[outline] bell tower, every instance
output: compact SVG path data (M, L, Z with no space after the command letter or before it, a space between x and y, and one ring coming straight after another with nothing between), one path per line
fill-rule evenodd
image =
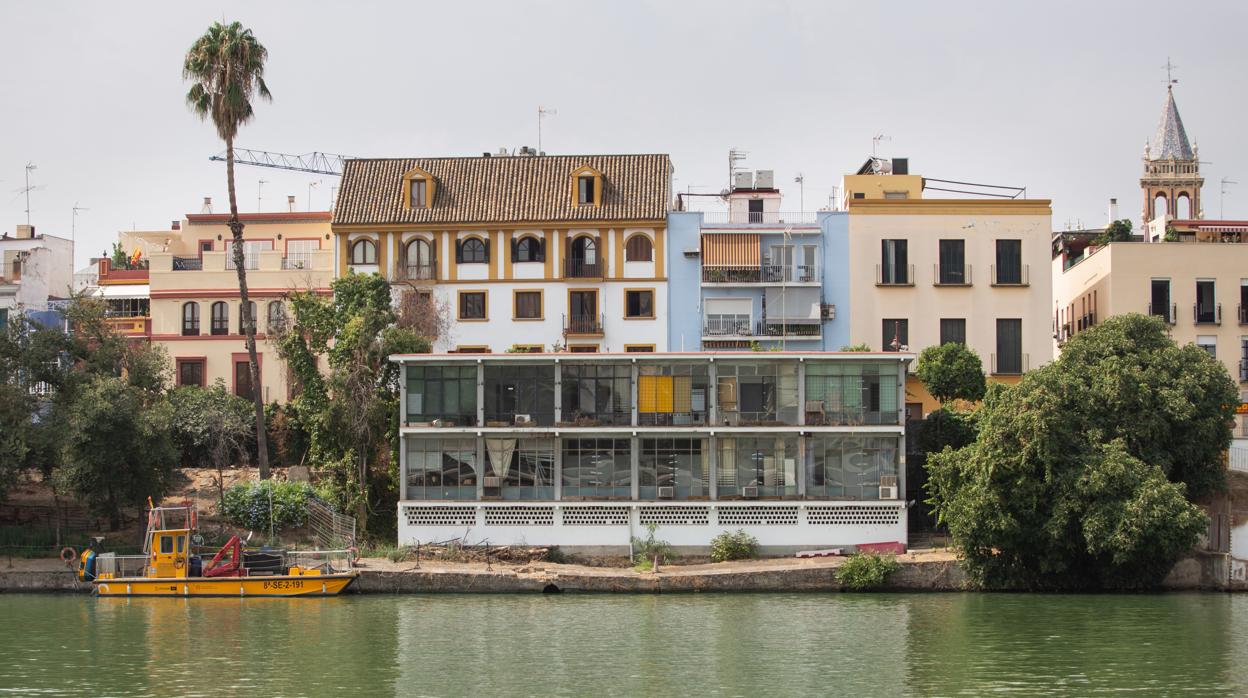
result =
M1204 216L1200 198L1204 180L1199 171L1198 149L1190 145L1173 96L1173 80L1170 80L1161 118L1152 140L1145 145L1143 161L1144 168L1140 183L1143 195L1143 223L1146 228L1151 220L1168 216L1174 218L1200 219Z

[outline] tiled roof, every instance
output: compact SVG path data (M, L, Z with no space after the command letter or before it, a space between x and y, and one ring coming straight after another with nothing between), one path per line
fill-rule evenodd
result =
M666 154L642 154L636 155L532 156L386 159L347 159L333 219L333 224L480 223L633 220L663 220L669 207L672 164ZM601 206L575 206L572 199L571 173L585 165L600 171L604 179ZM416 167L428 172L436 181L432 208L405 208L403 204L403 175Z
M1168 89L1167 98L1159 124L1151 145L1149 158L1155 160L1173 159L1178 160L1191 160L1195 159L1175 102L1172 89Z

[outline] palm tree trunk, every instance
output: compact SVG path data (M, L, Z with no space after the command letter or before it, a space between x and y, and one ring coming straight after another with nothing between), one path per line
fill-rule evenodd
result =
M262 480L270 477L264 411L255 339L255 320L251 315L243 249L243 227L238 217L234 173L234 152L232 139L227 139L227 181L230 211L229 225L233 240L233 256L238 277L240 296L240 316L245 330L245 342L248 352L251 389L255 413L259 476Z

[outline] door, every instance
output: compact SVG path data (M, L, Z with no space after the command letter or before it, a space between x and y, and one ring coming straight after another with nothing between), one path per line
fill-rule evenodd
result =
M209 252L213 251L213 241L209 240L200 240L198 246L199 252L201 259L204 252Z
M576 334L591 334L599 332L599 316L597 306L597 291L569 291L569 332Z
M312 253L319 250L319 240L313 240L301 239L287 241L287 268L300 269L310 268L311 257Z
M763 213L764 202L760 199L757 199L748 201L749 221L751 223L762 223L764 218Z
M234 365L234 377L235 395L249 400L253 400L252 386L250 370L250 366L248 361L236 361Z
M793 277L792 272L794 251L792 245L776 245L771 247L769 251L770 259L770 267L767 281L773 282L784 281L791 281Z
M1161 317L1167 322L1171 321L1170 314L1171 307L1170 298L1170 281L1167 279L1153 279L1151 283L1150 314Z

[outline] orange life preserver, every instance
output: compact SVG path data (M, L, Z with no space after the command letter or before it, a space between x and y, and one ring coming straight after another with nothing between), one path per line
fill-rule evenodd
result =
M71 563L78 558L77 554L74 548L67 546L60 551L60 559L67 564L73 564Z

